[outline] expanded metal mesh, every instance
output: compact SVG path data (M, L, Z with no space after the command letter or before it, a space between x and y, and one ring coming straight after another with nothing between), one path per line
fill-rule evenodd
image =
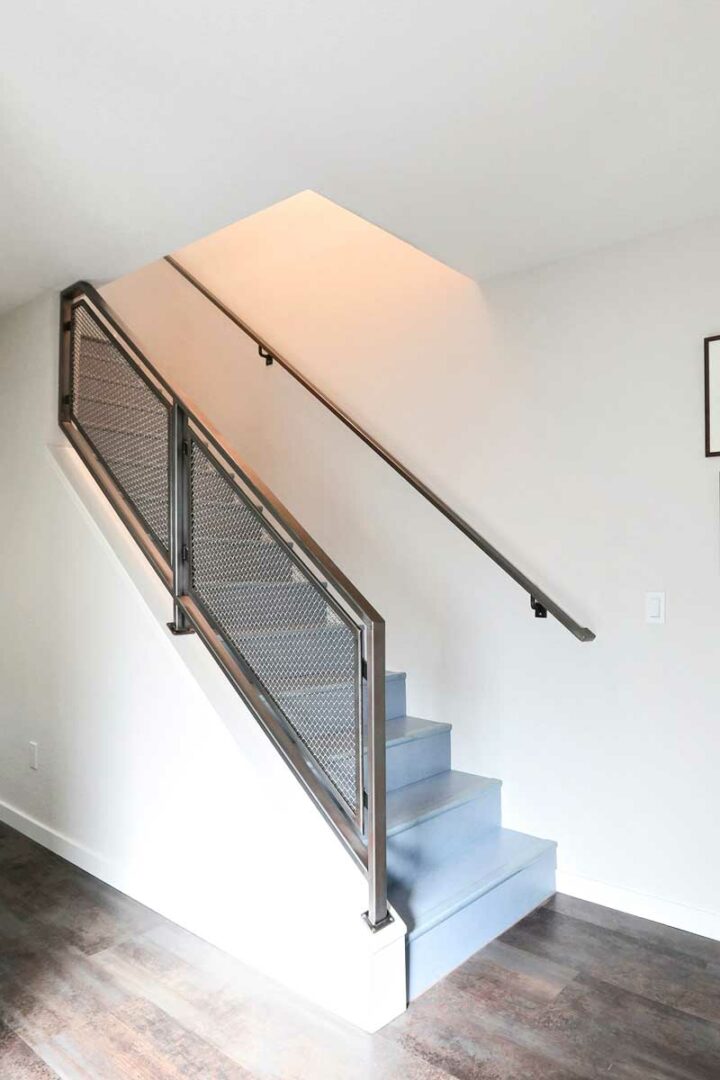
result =
M197 442L192 439L190 457L191 509L191 586L195 596L282 711L289 725L315 758L353 811L358 812L360 656L357 632L338 615L320 584L297 563L276 536L264 525L261 517Z
M167 404L138 373L100 324L84 306L76 306L73 312L73 337L71 410L73 417L111 475L164 549L169 551L169 412Z

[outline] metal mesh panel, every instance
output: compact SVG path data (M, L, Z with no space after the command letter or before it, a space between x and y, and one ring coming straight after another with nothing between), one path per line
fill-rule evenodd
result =
M73 311L72 399L71 405L74 418L110 473L161 545L169 551L169 413L167 404L142 378L109 336L101 324L81 305Z
M193 440L190 457L191 503L191 583L196 599L205 607L230 643L276 702L289 723L354 812L358 813L359 725L359 645L357 631L340 618L321 586L297 563L207 453Z

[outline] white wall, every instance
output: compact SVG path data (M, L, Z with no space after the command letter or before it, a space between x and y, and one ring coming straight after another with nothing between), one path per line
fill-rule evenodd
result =
M373 936L360 918L367 905L366 882L196 637L173 639L164 625L172 613L167 593L56 426L57 299L50 296L16 311L0 323L0 392L4 404L4 435L0 448L0 504L4 508L0 542L0 817L146 904L354 1022L371 1029L387 1021L404 1006L404 948L402 923ZM28 742L39 741L40 769L30 771Z
M408 671L411 711L453 723L454 766L503 778L505 824L559 840L560 886L571 892L720 937L720 866L713 856L720 795L715 778L720 708L720 532L717 466L703 458L702 337L720 331L720 223L702 224L479 286L384 233L308 192L178 253L181 259L475 524L598 636L594 644L578 644L557 622L531 619L527 598L281 371L266 368L254 349L165 264L155 264L104 289L110 301L135 329L151 356L200 403L388 619L389 662ZM667 591L667 625L644 625L646 590Z

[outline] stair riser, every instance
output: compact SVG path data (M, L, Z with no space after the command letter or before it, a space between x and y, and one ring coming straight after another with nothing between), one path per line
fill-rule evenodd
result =
M446 855L454 851L461 855L481 834L499 826L501 822L501 787L499 785L486 793L484 797L467 802L439 814L427 820L388 837L388 872L393 888L411 887L418 868L428 864L442 854Z
M311 726L315 715L344 717L348 715L348 702L352 697L352 688L344 686L325 690L320 689L303 695L294 694L282 696L281 703L286 702L291 706L293 716ZM385 707L397 708L402 707L403 711L400 715L404 715L404 675L401 679L394 674L386 676L386 701L391 703Z
M531 912L555 893L555 850L551 849L543 856L433 928L416 937L409 936L407 947L408 1000L413 1000L436 982Z
M395 673L386 677L386 719L393 719L402 717L407 715L406 694L406 679L404 673Z
M407 741L387 748L387 790L391 791L424 779L449 769L451 760L451 748L450 731L444 731L436 735Z

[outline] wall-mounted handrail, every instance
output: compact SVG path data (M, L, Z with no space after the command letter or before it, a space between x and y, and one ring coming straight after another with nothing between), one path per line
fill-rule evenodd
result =
M262 336L234 312L173 256L167 255L165 260L233 323L257 344L260 354L269 363L275 361L351 431L523 589L529 594L535 617L544 617L549 613L579 640L585 642L594 640L596 636L592 630L582 626L542 589L517 567L446 502L336 403L289 361Z
M141 350L133 336L93 286L80 281L61 293L59 412L60 425L89 468L174 597L174 633L196 630L354 859L368 876L369 902L365 919L375 931L390 921L387 906L385 752L385 677L384 620L251 468L243 462L206 417L186 398L180 397ZM189 512L188 449L199 436L220 473L247 501L254 515L258 509L268 533L307 574L343 619L344 608L353 614L363 650L367 693L360 695L367 722L359 727L366 732L366 748L359 742L359 769L367 757L364 781L366 807L361 793L354 820L311 752L293 733L272 695L244 661L238 659L212 620L195 599L185 558ZM170 548L159 547L134 506L73 413L73 316L81 308L99 317L97 325L135 371L167 409Z

